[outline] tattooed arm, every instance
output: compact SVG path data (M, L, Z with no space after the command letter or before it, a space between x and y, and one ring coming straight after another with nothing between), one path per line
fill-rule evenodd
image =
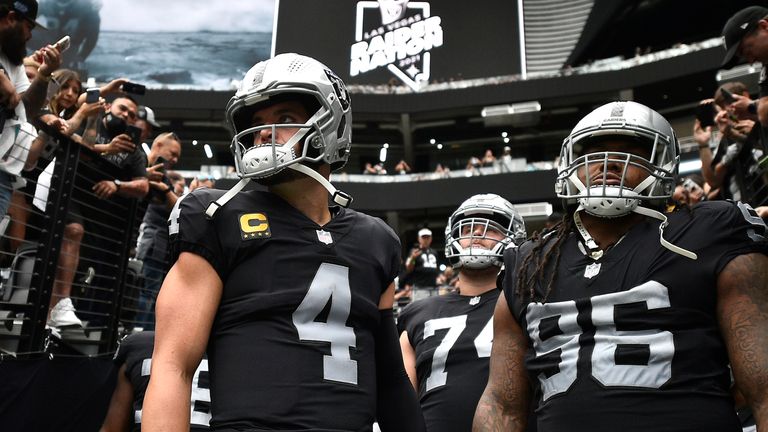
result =
M530 397L530 388L525 370L524 357L527 345L523 332L519 325L510 312L504 293L499 298L494 313L494 332L488 384L477 406L473 423L473 432L507 431L520 432L525 430L529 409Z
M727 346L736 384L747 399L757 423L757 430L768 430L768 256L760 254L746 254L733 259L718 276L718 318L721 330Z

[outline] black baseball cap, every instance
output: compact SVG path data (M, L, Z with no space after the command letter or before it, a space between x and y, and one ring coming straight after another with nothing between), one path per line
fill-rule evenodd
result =
M736 66L738 59L736 55L743 37L754 30L758 22L768 16L768 8L756 6L752 6L741 10L734 14L726 23L722 31L722 34L726 51L726 55L721 65L724 69Z
M0 0L0 5L5 5L10 7L10 9L21 15L24 18L32 22L37 27L44 29L46 29L46 27L36 21L38 10L38 4L36 0Z

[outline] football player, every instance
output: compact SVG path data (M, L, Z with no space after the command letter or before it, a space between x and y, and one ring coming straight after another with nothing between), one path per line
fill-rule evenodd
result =
M500 292L496 287L496 281L502 262L504 250L525 240L526 234L523 220L508 201L496 194L479 194L463 202L449 218L446 230L446 257L459 275L459 292L425 298L412 303L404 309L398 319L401 349L408 374L419 395L428 432L470 431L475 408L487 381L489 360L493 335L493 311Z
M154 331L144 331L127 336L120 344L114 356L114 362L119 369L117 379L117 383L111 399L108 411L100 432L140 432L142 420L142 410L143 402L149 380L154 342ZM189 430L193 432L209 431L210 411L210 394L208 388L208 361L204 358L196 369L193 377L190 407L190 419Z
M475 414L474 430L524 430L532 393L528 383L536 383L538 430L602 431L740 431L740 426L729 391L729 359L737 384L753 407L759 430L768 430L768 252L764 223L747 204L724 201L705 202L670 214L661 213L674 188L680 148L671 126L659 113L635 102L616 102L599 107L582 119L563 143L555 190L569 208L565 219L556 229L523 244L515 254L505 254L504 289L494 314L494 336L489 381Z
M157 321L152 373L145 404L143 431L184 430L188 425L190 385L195 366L207 348L211 380L212 430L370 431L376 418L383 431L421 431L425 426L418 402L404 370L392 313L395 278L399 270L400 243L395 233L380 220L345 208L351 198L335 189L328 180L331 170L341 168L348 159L352 124L349 96L343 82L328 68L311 58L295 54L282 54L253 66L226 108L226 116L235 133L231 145L240 182L228 192L206 188L198 189L179 200L169 219L174 264L161 288L156 307ZM251 178L266 186L268 191L240 191ZM340 206L329 207L327 190Z

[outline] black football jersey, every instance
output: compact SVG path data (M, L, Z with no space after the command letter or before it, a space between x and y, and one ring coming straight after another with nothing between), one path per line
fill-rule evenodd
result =
M208 351L211 372L212 426L278 430L349 431L369 431L374 420L376 405L374 334L380 323L378 305L381 296L397 275L399 269L400 245L396 235L383 221L348 209L332 207L333 220L321 227L276 195L260 191L240 192L211 219L205 218L204 209L224 192L201 188L183 198L169 219L173 253L192 252L209 261L223 282L224 289L209 340Z
M505 256L506 274L503 287L512 312L529 338L526 366L532 382L538 385L538 430L607 431L740 431L739 424L729 392L728 356L719 330L716 313L716 278L727 263L738 255L755 252L766 253L765 225L746 205L716 200L668 215L669 224L664 233L666 240L699 255L695 261L667 250L659 243L659 222L647 218L628 232L623 239L596 261L585 256L578 233L572 233L562 245L557 277L545 303L516 296L516 276L521 264L533 247L530 241L516 253ZM543 298L546 282L541 282L535 287L537 300Z
M150 378L151 358L154 346L154 331L145 331L127 336L120 344L115 354L114 361L118 367L125 364L127 377L133 386L134 401L133 432L140 432L141 425L143 401ZM193 377L190 420L190 431L209 431L208 425L211 417L210 412L210 396L208 378L208 366L207 359L203 359L197 369Z
M479 296L463 296L457 293L426 298L412 303L404 309L398 319L399 332L406 331L416 356L416 369L419 386L419 396L428 432L470 432L476 405L487 383L493 331L493 313L500 291L494 289Z

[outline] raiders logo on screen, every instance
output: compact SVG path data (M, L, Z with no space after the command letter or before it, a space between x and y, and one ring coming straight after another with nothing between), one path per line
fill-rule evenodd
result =
M357 2L355 42L351 47L350 60L350 76L354 77L384 67L405 84L415 91L430 80L431 50L443 45L443 30L440 17L431 15L430 3L424 2L416 2L410 3L406 0L379 0L378 3L367 1Z

